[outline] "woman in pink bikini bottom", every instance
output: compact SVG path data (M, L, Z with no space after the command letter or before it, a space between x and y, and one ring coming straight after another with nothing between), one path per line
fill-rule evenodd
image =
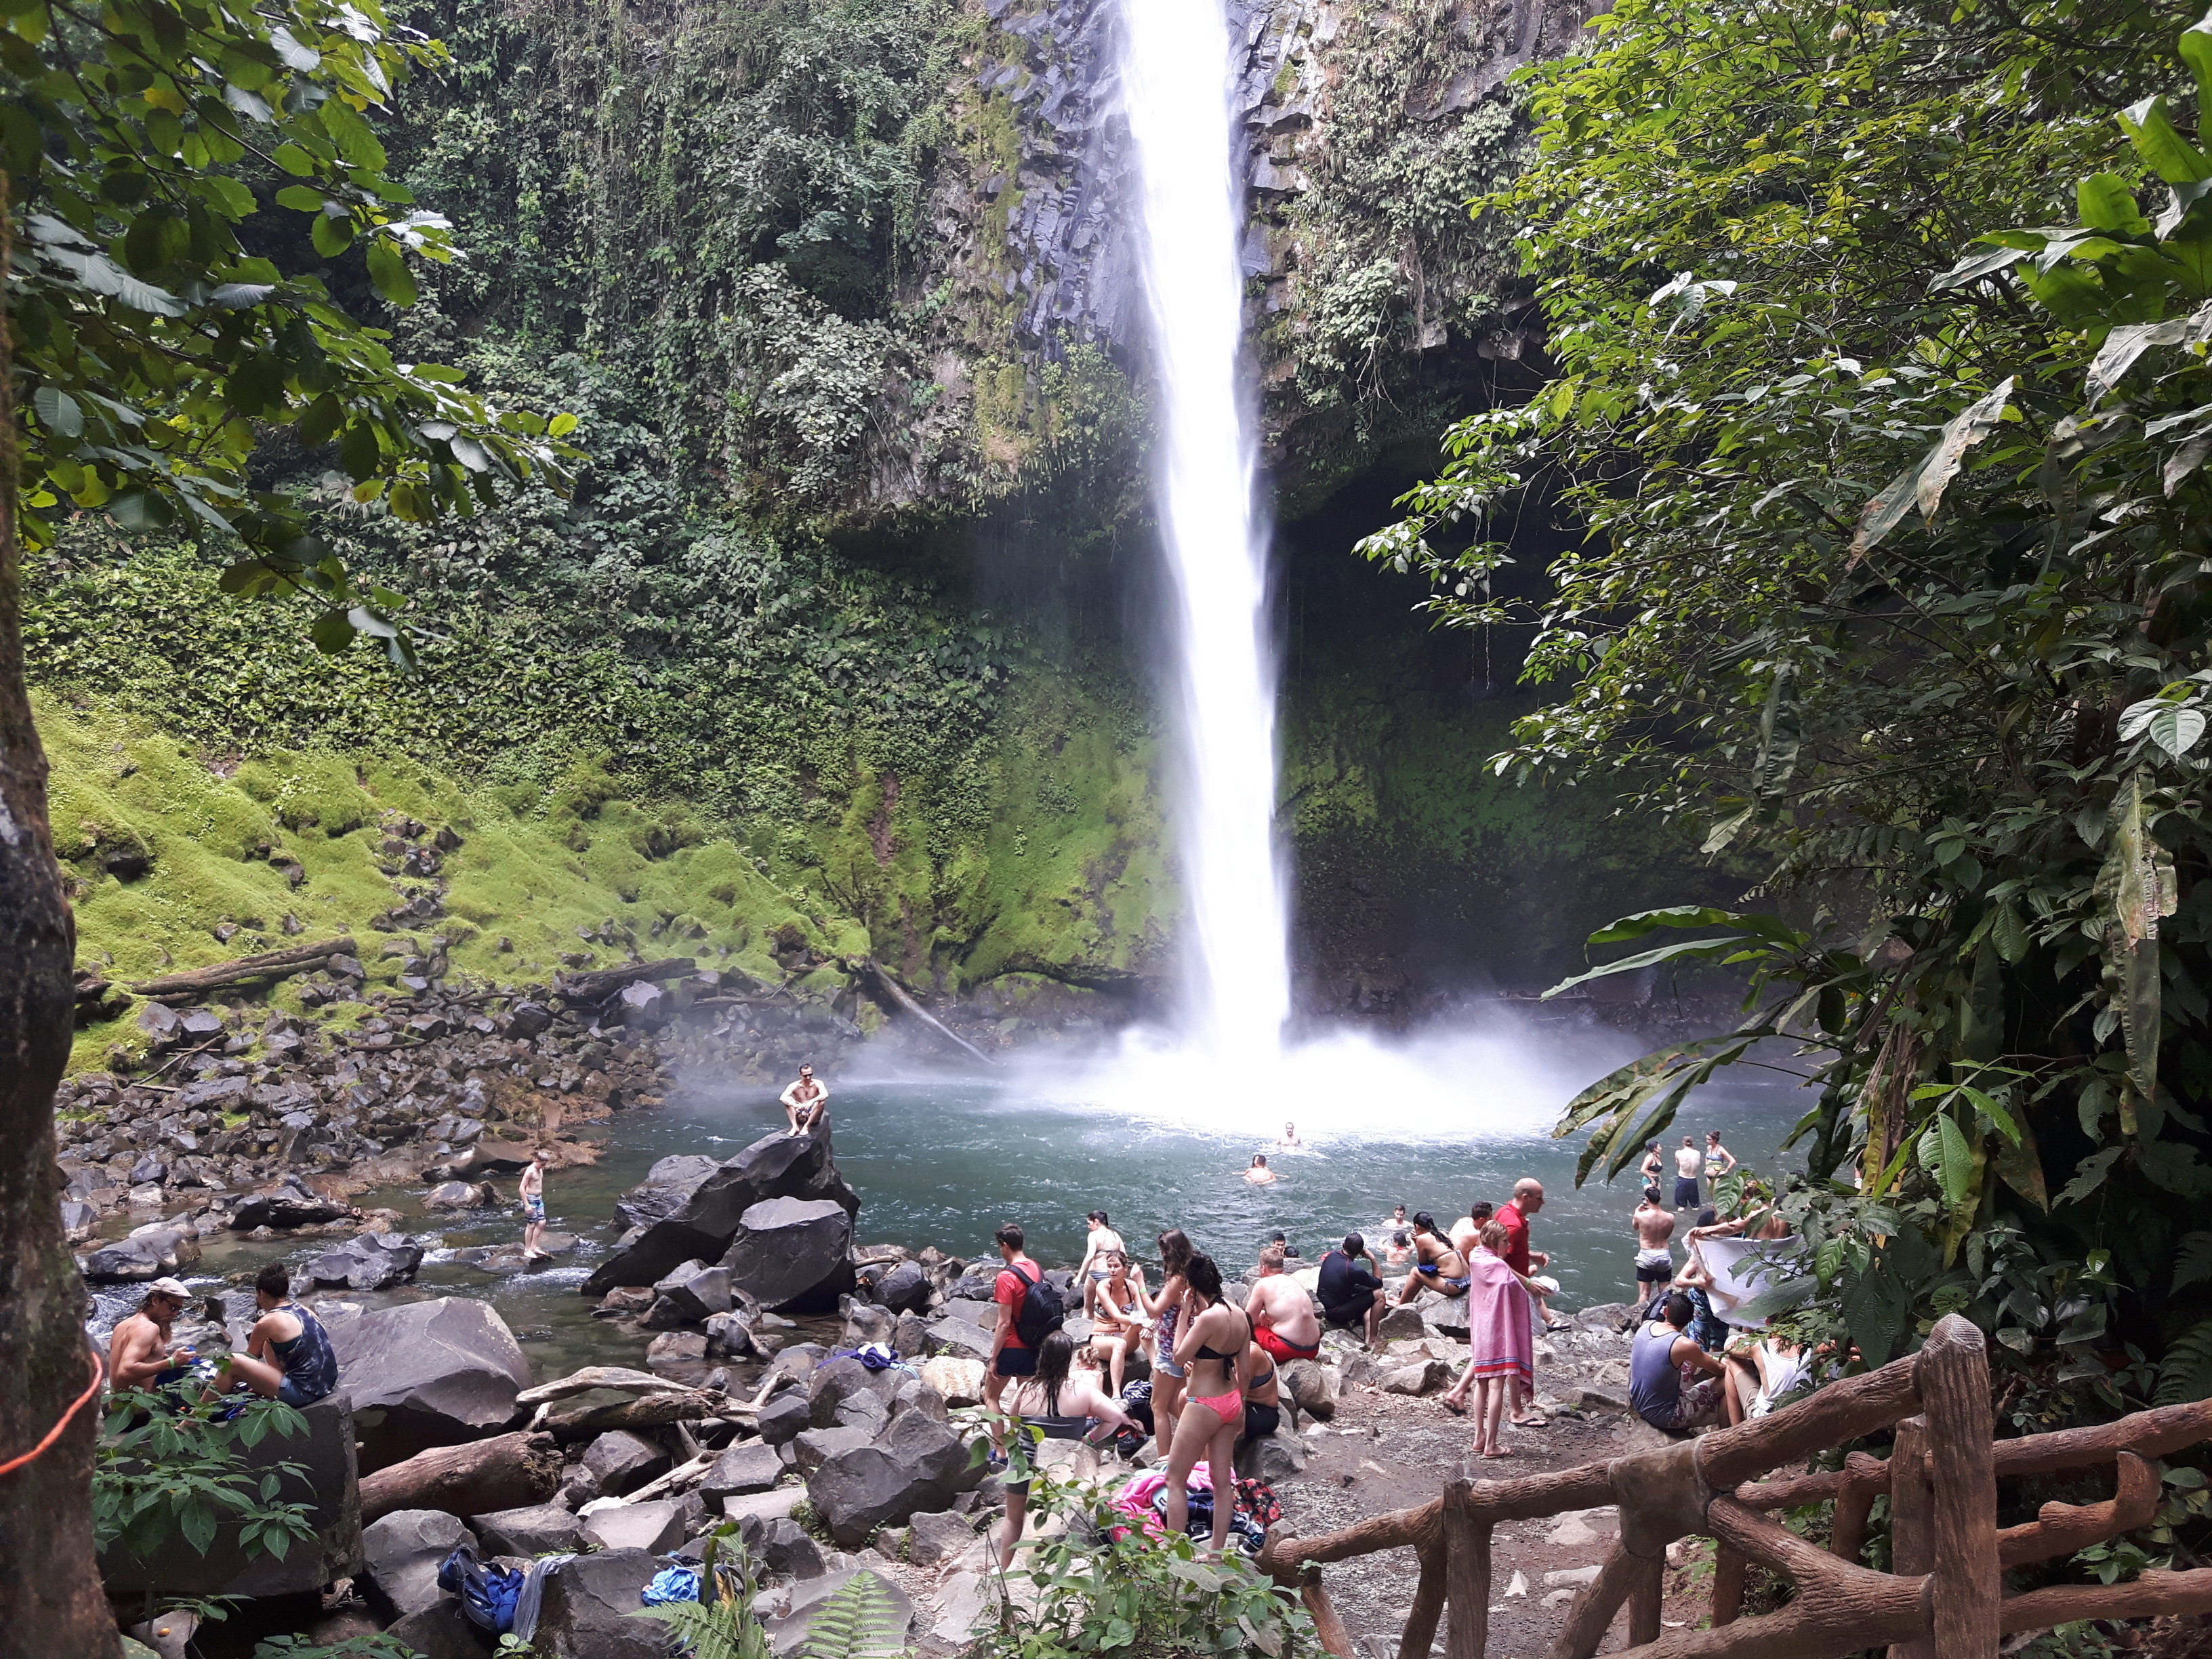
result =
M1184 1273L1188 1286L1173 1357L1187 1373L1183 1408L1176 1425L1165 1478L1167 1527L1174 1533L1184 1530L1188 1519L1188 1482L1190 1471L1201 1458L1208 1462L1216 1496L1211 1549L1217 1556L1223 1551L1234 1510L1234 1449L1244 1426L1243 1389L1249 1375L1252 1331L1248 1316L1223 1300L1223 1282L1218 1267L1209 1256L1193 1255Z

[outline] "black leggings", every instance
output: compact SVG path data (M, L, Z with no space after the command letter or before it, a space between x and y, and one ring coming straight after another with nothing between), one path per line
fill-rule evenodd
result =
M1280 1425L1280 1413L1278 1407L1248 1401L1244 1407L1244 1420L1242 1438L1248 1439L1273 1436Z

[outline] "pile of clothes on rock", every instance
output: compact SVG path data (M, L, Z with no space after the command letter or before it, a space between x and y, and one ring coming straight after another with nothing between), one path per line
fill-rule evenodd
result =
M1115 1497L1112 1508L1124 1519L1109 1530L1116 1541L1139 1533L1156 1540L1166 1535L1167 1494L1164 1474L1154 1469L1133 1475ZM1247 1555L1256 1556L1265 1544L1267 1528L1280 1518L1281 1505L1271 1486L1261 1480L1241 1478L1236 1480L1228 1496L1234 1507L1229 1527L1229 1544ZM1218 1500L1208 1465L1201 1463L1191 1469L1187 1483L1187 1532L1194 1537L1210 1539L1213 1529Z

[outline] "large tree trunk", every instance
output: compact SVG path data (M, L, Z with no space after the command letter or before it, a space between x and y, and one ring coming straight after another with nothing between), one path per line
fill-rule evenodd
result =
M52 1101L73 1038L75 927L52 848L46 805L46 763L32 720L21 652L20 555L15 538L16 453L4 312L0 310L0 1463L33 1450L83 1393L89 1377L88 1346L82 1328L87 1296L62 1231ZM120 1648L94 1566L90 1518L92 1454L99 1417L97 1401L80 1410L45 1453L0 1479L0 1646L15 1653L112 1659ZM0 273L8 267L7 219L0 214Z

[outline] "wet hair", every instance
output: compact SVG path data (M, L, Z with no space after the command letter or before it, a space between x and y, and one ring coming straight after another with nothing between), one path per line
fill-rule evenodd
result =
M1667 1323L1679 1329L1686 1328L1694 1316L1694 1305L1687 1296L1680 1292L1673 1292L1667 1297L1662 1307L1662 1316Z
M1108 1214L1104 1210L1094 1210L1086 1216L1087 1221L1103 1226L1110 1225Z
M1709 1205L1700 1209L1696 1218L1695 1224L1699 1227L1716 1225L1718 1220L1718 1211L1713 1206Z
M1479 1224L1491 1218L1495 1213L1495 1207L1490 1201L1477 1200L1470 1204L1468 1212L1470 1219Z
M1439 1229L1431 1213L1425 1211L1414 1212L1412 1219L1413 1231L1425 1231L1433 1236L1439 1236Z
M1255 1153L1253 1157L1252 1163L1249 1167L1257 1168L1262 1168L1267 1166L1267 1160L1265 1155Z
M1060 1416L1060 1394L1069 1376L1075 1346L1073 1339L1063 1330L1057 1329L1047 1335L1038 1347L1033 1379L1044 1389L1046 1416Z
M1411 1230L1402 1228L1396 1231L1392 1236L1391 1243L1395 1247L1404 1248L1409 1245L1411 1241Z
M1109 1273L1116 1267L1126 1268L1128 1264L1126 1254L1122 1250L1110 1249L1103 1252L1101 1259Z
M1479 1239L1481 1246L1495 1254L1502 1254L1510 1241L1510 1234L1504 1224L1492 1219L1485 1223L1480 1230Z
M1660 1148L1661 1143L1656 1138L1647 1141L1646 1149L1648 1152L1656 1152Z
M1194 1246L1185 1232L1178 1228L1171 1228L1159 1234L1156 1241L1166 1276L1188 1275L1188 1266L1194 1255Z
M1024 1249L1025 1241L1024 1231L1017 1224L1010 1222L999 1228L994 1235L995 1242L1000 1245L1018 1252Z
M290 1279L288 1268L282 1261L269 1262L260 1268L255 1276L254 1287L257 1291L280 1299L287 1297L290 1291Z
M1358 1257L1366 1254L1366 1243L1363 1235L1356 1231L1345 1236L1341 1243L1342 1252L1348 1257Z
M1645 1186L1643 1191L1644 1200L1648 1204L1656 1205L1660 1202L1661 1193L1658 1186L1655 1183Z
M1283 1270L1287 1258L1285 1250L1279 1244L1272 1244L1262 1251L1259 1258L1259 1265L1263 1272L1279 1273Z
M1210 1256L1202 1253L1195 1253L1190 1256L1184 1274L1191 1288L1208 1304L1218 1304L1223 1300L1223 1279L1218 1267Z

